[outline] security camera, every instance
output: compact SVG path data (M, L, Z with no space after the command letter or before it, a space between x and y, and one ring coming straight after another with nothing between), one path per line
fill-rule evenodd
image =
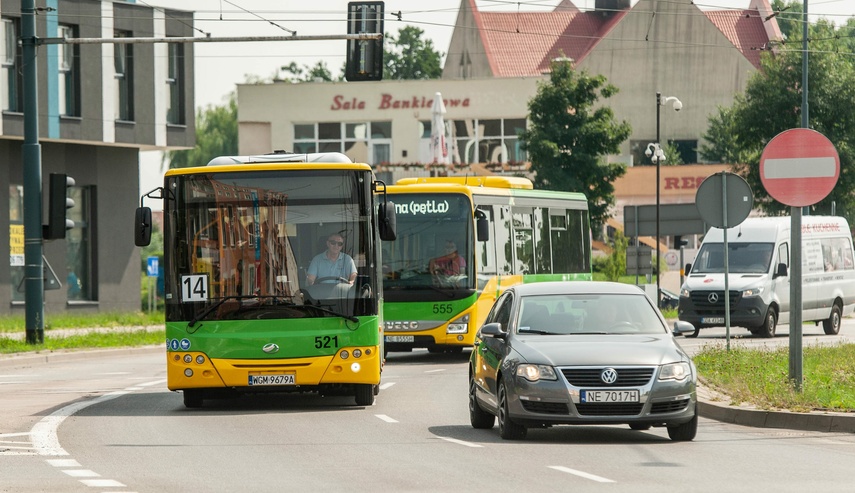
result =
M679 100L677 100L673 103L673 107L674 111L679 112L682 108L683 106L681 101Z
M645 154L648 158L652 156L652 150L648 147L646 151L645 150Z

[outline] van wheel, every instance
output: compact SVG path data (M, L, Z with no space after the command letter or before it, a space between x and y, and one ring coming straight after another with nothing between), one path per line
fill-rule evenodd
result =
M835 302L832 308L831 313L828 319L822 321L823 327L825 334L830 335L837 335L839 332L841 324L841 317L842 311L839 303Z
M759 328L757 334L763 337L768 338L774 338L775 336L777 321L777 314L774 308L770 307L767 312L764 322Z

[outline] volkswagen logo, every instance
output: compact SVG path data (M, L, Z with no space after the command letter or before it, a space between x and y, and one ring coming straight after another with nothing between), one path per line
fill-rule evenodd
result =
M710 304L714 304L718 302L719 297L717 293L713 292L708 295L707 299Z
M606 384L614 384L618 378L618 374L616 370L612 368L607 368L602 371L600 376L602 381Z
M265 353L272 354L278 352L280 348L277 344L273 343L269 343L265 345L264 345L262 349Z

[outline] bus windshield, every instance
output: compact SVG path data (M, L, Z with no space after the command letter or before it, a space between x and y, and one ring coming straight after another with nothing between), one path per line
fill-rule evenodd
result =
M370 179L360 170L280 170L274 171L212 172L201 174L168 176L166 184L169 194L165 206L164 249L168 251L165 284L167 320L225 319L234 320L322 317L338 316L346 317L376 313L376 305L365 300L374 296L377 279L372 272L377 253L371 232Z
M765 273L769 272L774 247L774 243L728 243L728 273ZM691 273L725 273L723 243L704 243L696 257L695 263L692 267Z
M384 277L384 289L386 300L396 299L395 292L417 289L439 290L451 293L458 290L469 292L474 289L474 268L472 256L473 242L473 216L472 205L467 195L447 193L426 193L422 194L396 194L390 198L395 204L397 223L397 241L383 243L382 266Z

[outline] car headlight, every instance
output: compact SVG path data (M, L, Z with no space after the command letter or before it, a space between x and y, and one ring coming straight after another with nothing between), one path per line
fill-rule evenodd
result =
M760 295L763 291L763 287L753 287L755 288L746 289L742 291L742 296L745 297L756 296Z
M683 297L690 297L690 290L686 288L682 288L680 292L680 296Z
M524 378L529 381L534 382L542 379L545 380L556 380L557 377L554 370L551 366L544 365L522 364L516 368L516 376Z
M659 380L672 380L681 381L691 376L691 365L687 362L680 362L676 363L668 364L662 366L659 376Z

